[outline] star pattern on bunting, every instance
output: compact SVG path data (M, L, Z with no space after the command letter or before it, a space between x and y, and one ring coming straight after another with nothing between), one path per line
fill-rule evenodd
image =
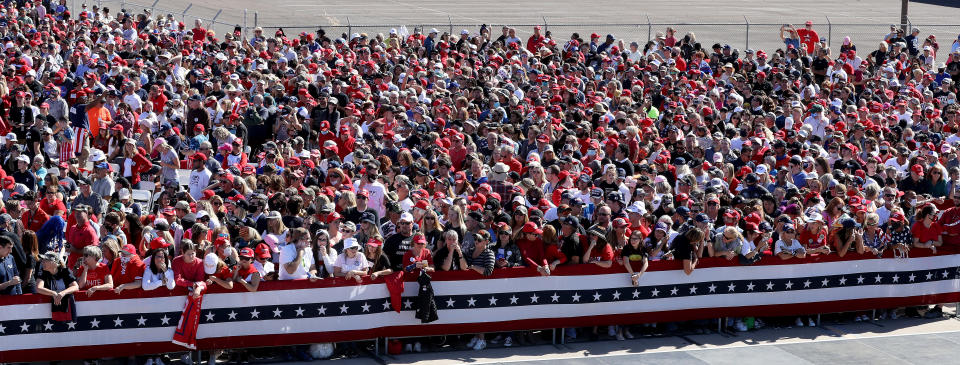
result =
M773 293L794 292L866 286L917 285L929 282L960 279L960 267L943 267L934 269L874 272L847 274L774 278L753 278L742 280L707 280L647 285L618 287L602 288L579 288L448 295L437 294L434 299L440 311L531 306L576 305L590 305L596 303L632 302L646 300L677 300L683 298L736 294L767 295ZM393 312L391 298L367 297L336 301L246 306L227 308L203 308L200 321L204 324L275 320L293 320L347 316ZM46 333L167 327L176 326L180 321L181 312L133 313L80 316L70 322L57 322L46 318L20 319L0 321L0 337ZM418 305L416 296L400 297L402 311L415 311Z

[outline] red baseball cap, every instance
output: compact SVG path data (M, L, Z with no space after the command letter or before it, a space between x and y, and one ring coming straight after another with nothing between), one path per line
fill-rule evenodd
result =
M423 210L427 210L429 206L429 203L425 200L420 200L416 202L415 207Z
M525 233L529 233L542 234L542 230L539 228L535 222L526 222L522 228L522 232Z
M924 176L924 169L922 165L918 164L914 164L911 168L911 170L912 172L917 174L920 176Z
M270 247L265 243L261 243L256 246L255 252L257 258L268 258L268 260L271 256Z
M163 238L161 237L155 237L150 243L150 249L152 250L163 249L168 247L172 245Z
M136 254L136 248L131 244L127 244L122 248L121 253L125 252L132 255L135 254Z
M248 247L245 247L239 251L239 255L240 257L253 258L255 253L254 254L254 250Z
M426 244L426 240L425 237L421 234L419 234L414 236L413 241L412 243L417 244Z

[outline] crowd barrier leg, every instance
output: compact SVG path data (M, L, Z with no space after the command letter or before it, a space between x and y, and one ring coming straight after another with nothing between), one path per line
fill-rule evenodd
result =
M718 318L717 321L717 331L718 333L722 333L722 328L724 321L725 323L725 318Z
M821 326L821 316L822 315L818 314L817 315L816 323L818 327Z

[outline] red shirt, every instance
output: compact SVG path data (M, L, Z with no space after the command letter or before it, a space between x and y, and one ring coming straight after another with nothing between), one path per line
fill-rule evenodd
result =
M54 212L59 210L61 213L61 215L65 214L67 211L65 206L62 200L55 200L54 202L50 203L48 199L44 199L40 201L39 206L40 210L44 211L48 216L48 217L54 215Z
M105 283L106 276L110 274L110 268L105 264L101 262L98 262L96 268L87 271L86 281L84 286L79 289L85 290L95 286L101 285Z
M196 42L201 42L206 38L206 34L207 32L204 28L200 27L195 27L197 28L192 29L193 36L193 40Z
M202 259L197 258L191 263L186 263L182 255L176 257L172 262L172 268L174 272L175 281L177 286L188 287L192 286L194 282L201 282L205 280L206 276L204 272Z
M545 264L544 255L544 249L542 240L537 240L533 241L525 239L516 240L516 243L521 252L522 256L529 266L533 267Z
M253 280L252 275L258 272L257 268L250 264L247 269L244 269L238 265L237 269L238 277L243 279L249 282Z
M38 209L35 213L28 210L23 213L21 217L22 222L24 227L35 232L40 230L41 227L49 220L50 216L42 209Z
M401 267L405 267L420 261L426 260L429 266L433 266L432 254L429 249L423 248L418 256L414 256L411 249L404 253ZM419 274L419 269L417 269L412 272Z
M590 260L587 262L606 261L610 261L614 259L614 252L613 247L609 244L604 245L601 247L599 243L590 251ZM589 241L584 242L584 253L585 255L589 246Z
M816 31L804 29L798 29L797 33L800 39L800 43L806 45L807 53L811 53L814 51L814 47L817 42L819 42L819 37Z
M112 274L115 286L133 282L137 280L141 280L145 269L145 265L137 255L133 255L130 260L124 265L120 257L117 257L114 262L113 267ZM122 256L123 254L118 255Z
M88 221L84 226L72 225L68 225L66 233L66 240L73 248L77 249L77 252L71 252L68 257L67 266L69 268L74 268L77 259L81 257L83 248L90 245L98 245L98 235Z
M155 97L148 99L153 105L153 113L159 114L163 112L165 105L168 99L162 92Z
M943 211L938 222L943 229L943 239L945 244L960 244L960 223L960 207L952 207Z
M549 265L555 261L559 260L559 264L563 264L567 262L567 258L565 254L561 251L559 246L555 245L551 245L545 249L545 259Z
M451 147L448 151L450 156L452 165L455 169L459 170L463 169L462 165L465 158L467 154L467 149L462 145L459 147Z
M826 245L827 233L825 228L821 227L820 232L812 232L805 227L800 233L798 239L799 242L808 249L814 248L818 248Z
M920 243L931 241L938 241L943 230L939 223L935 221L928 227L924 225L922 220L915 223L911 228L911 232L914 237L918 239Z
M213 273L215 274L209 275L212 277L216 277L222 280L228 281L232 281L233 275L233 271L227 266L223 266L223 268L217 272Z

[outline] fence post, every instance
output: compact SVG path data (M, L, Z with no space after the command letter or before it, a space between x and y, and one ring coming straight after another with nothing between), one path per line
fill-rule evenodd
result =
M125 0L121 0L120 3L120 10L123 11L125 10Z
M745 21L746 28L745 39L745 49L749 49L749 37L750 25L749 21L745 15L743 17Z
M832 24L828 16L825 16L828 26L828 32L827 43L828 47L832 47Z
M155 16L155 12L156 6L159 2L161 0L155 0L151 6L151 10L150 12L152 16Z
M255 12L254 15L254 26L255 28L258 27L258 12Z
M243 15L243 22L242 35L242 39L246 39L247 35L248 35L247 24L247 17L248 9L244 8Z
M185 23L183 24L186 24L185 16L188 11L192 8L193 4L194 3L190 3L184 10L181 15L181 21Z
M452 20L451 16L448 15L449 33L447 34L453 35L453 27Z
M216 22L216 20L221 14L223 10L224 9L220 9L214 16L211 20L211 28Z
M648 42L651 41L652 37L652 24L650 19L648 15L646 15L647 22L648 28Z
M349 17L346 17L347 23L348 31L347 33L349 38L349 34L352 34L352 25L350 21Z
M548 23L548 22L545 16L541 16L543 20L544 24L543 23L543 27L544 35L548 30L549 32Z

